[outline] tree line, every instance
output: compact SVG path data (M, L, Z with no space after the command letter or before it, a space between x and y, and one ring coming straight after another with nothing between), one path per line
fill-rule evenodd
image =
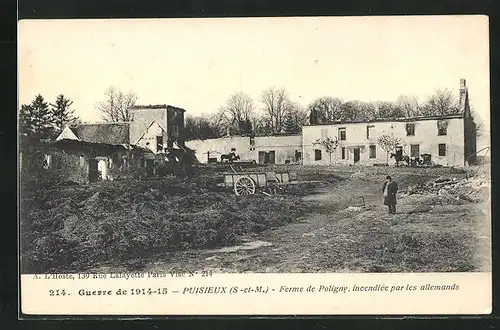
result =
M326 96L317 98L306 107L291 99L285 88L272 86L262 91L258 100L241 91L230 95L224 104L213 114L187 115L185 121L185 138L189 140L215 138L229 134L234 135L249 135L262 136L282 133L299 134L303 125L311 124L332 123L338 121L366 120L422 116L434 116L458 114L460 110L457 98L448 90L436 90L424 103L415 97L402 95L393 102L387 101L367 102L355 100L345 101L338 97ZM21 133L43 139L55 138L65 126L80 123L79 118L74 115L74 110L70 108L73 102L61 94L56 99L54 104L46 102L40 94L29 104L22 105L20 112L19 125ZM125 92L110 86L104 93L104 99L96 103L95 107L100 113L103 120L109 122L129 122L128 108L136 104L138 97L133 91Z
M47 102L42 95L37 94L31 103L22 105L19 114L19 133L37 140L53 140L61 133L65 126L79 123L80 119L74 115L74 110L70 108L73 102L62 94L58 95L54 103Z
M201 139L214 138L229 134L237 134L263 136L281 133L288 133L295 134L300 133L302 125L329 123L340 121L368 120L424 116L437 116L457 114L461 112L458 100L449 89L437 90L425 102L421 102L417 97L402 95L393 102L388 101L366 102L356 100L350 101L345 101L338 97L326 96L317 98L305 108L291 100L285 88L270 87L261 92L260 98L255 100L242 91L232 94L216 113L208 115L204 114L196 116L190 115L186 117L186 139Z
M34 97L30 104L22 104L19 113L19 133L24 136L27 136L35 140L54 140L62 131L64 127L77 125L81 123L80 118L75 115L75 110L71 108L73 101L62 94L58 95L54 103L49 103L40 93ZM131 91L124 92L114 87L110 87L104 92L105 98L95 104L95 108L101 113L102 120L106 122L125 122L129 121L129 116L128 107L135 105L138 98L136 94Z

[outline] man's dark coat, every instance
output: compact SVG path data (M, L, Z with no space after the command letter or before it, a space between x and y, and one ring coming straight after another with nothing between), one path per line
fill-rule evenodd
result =
M389 184L388 188L388 192L387 196L384 196L384 205L393 205L397 204L396 198L396 194L398 190L398 186L396 182L395 181L391 181ZM385 182L382 188L382 192L384 192L385 188L388 183L389 182Z

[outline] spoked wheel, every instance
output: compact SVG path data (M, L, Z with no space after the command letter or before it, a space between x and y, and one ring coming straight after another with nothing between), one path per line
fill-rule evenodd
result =
M234 189L235 193L237 196L254 194L256 189L255 183L251 178L247 177L241 177L235 182Z

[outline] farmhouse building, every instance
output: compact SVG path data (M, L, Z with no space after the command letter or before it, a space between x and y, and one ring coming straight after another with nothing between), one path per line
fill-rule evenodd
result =
M54 149L64 154L66 159L65 166L69 163L77 163L80 173L78 181L94 181L100 179L112 179L123 170L132 167L143 168L146 175L154 175L155 163L158 159L156 155L177 149L184 149L184 109L167 105L148 105L129 107L129 122L82 124L71 127L67 126L50 146L43 149L51 151L45 155L44 166L49 167L58 163L51 158L55 155Z
M358 164L365 165L392 162L396 161L388 156L389 150L384 150L379 142L380 136L386 136L400 140L399 144L394 146L394 151L398 151L407 156L418 158L424 154L429 154L433 163L445 166L463 166L474 162L476 147L476 129L470 110L467 87L464 78L460 83L460 96L459 101L460 113L456 115L433 117L421 117L352 122L340 122L325 124L308 125L302 128L304 164L327 164L332 163L348 165ZM321 145L316 142L326 140L327 136L339 142L333 151L331 157Z

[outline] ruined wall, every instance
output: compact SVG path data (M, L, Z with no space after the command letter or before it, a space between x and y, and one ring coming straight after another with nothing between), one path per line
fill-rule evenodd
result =
M255 151L251 150L249 137L231 136L212 139L186 141L186 146L194 151L196 157L199 162L204 163L208 163L208 152L211 158L217 158L217 161L220 162L221 155L230 153L232 148L236 149L235 153L240 156L240 160L250 160L255 158Z
M146 130L153 121L155 121L165 130L167 130L167 113L166 108L140 108L136 109L133 108L129 109L130 119L130 143L134 145L140 137Z
M336 151L332 156L332 163L348 165L354 164L354 149L359 147L360 153L359 164L369 164L386 163L387 159L387 154L378 144L377 140L380 135L391 134L402 139L403 147L403 155L410 155L411 145L418 145L420 154L431 154L433 162L444 166L464 166L464 126L462 117L446 119L447 125L447 135L438 135L438 120L398 121L363 123L354 123L308 126L303 126L303 146L304 164L329 164L329 156L322 147L314 144L317 139L323 139L328 136L339 138L339 145ZM414 136L407 136L406 123L415 124ZM346 140L340 142L339 128L345 128ZM439 156L439 144L445 144L445 156ZM322 149L321 160L315 160L315 149ZM375 158L370 158L370 145L375 146ZM342 148L345 148L344 154L346 158L342 159ZM367 136L367 126L371 126L369 135ZM395 163L394 159L389 159L389 164Z
M154 153L162 152L167 146L167 139L168 139L166 131L155 121L146 131L136 143L137 146L151 150ZM162 148L159 148L157 144L157 137L162 137Z
M302 135L291 135L289 136L271 136L250 138L252 137L229 136L213 139L187 141L186 146L194 150L197 158L202 163L207 163L208 159L207 153L208 151L211 158L216 158L219 163L221 154L229 154L234 147L236 155L240 155L240 160L245 161L252 161L259 162L259 152L270 152L274 151L276 164L284 164L287 160L291 163L296 163L296 152L302 152Z
M297 153L302 153L302 135L287 135L285 136L275 136L255 137L255 150L257 154L256 162L262 161L262 159L259 160L258 152L270 152L274 151L275 155L275 164L283 164L288 161L293 164L298 164L302 163L302 157L297 158Z
M22 151L20 156L22 159L22 165L20 172L21 186L28 187L33 184L38 184L44 182L54 184L66 181L72 181L80 183L84 183L88 181L88 160L89 154L81 151L67 151L56 148L48 147L34 147Z
M181 144L183 143L185 138L185 134L184 111L181 109L170 106L168 106L167 113L167 126L166 130L168 133L168 137L169 141L177 141Z

